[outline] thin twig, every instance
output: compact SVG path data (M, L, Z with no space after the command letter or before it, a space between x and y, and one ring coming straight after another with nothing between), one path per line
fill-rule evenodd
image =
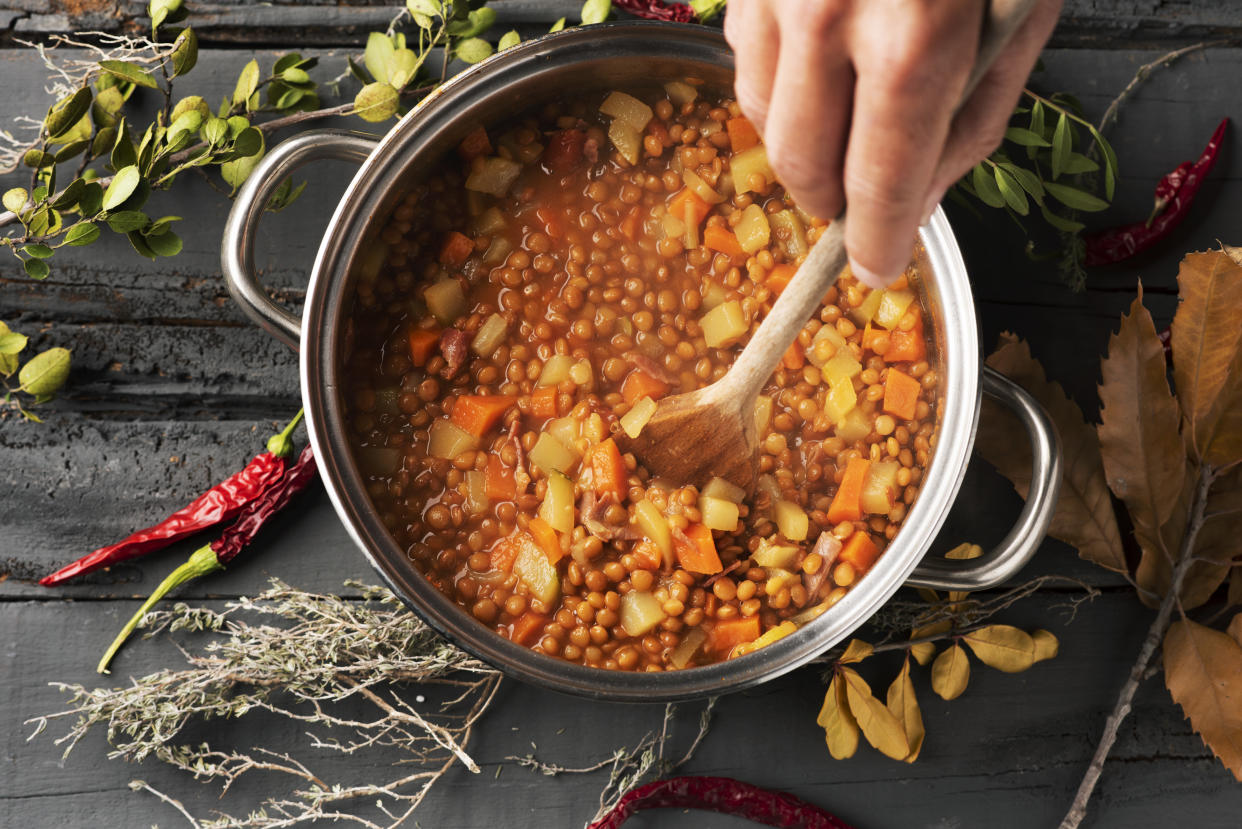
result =
M129 785L132 791L147 791L161 800L170 805L183 815L194 829L201 829L200 823L189 813L181 802L155 789L144 781L140 780L132 780Z
M1228 44L1228 41L1217 41L1196 43L1170 52L1140 67L1129 82L1113 100L1102 115L1097 129L1102 133L1116 121L1120 107L1154 71L1168 66L1183 56L1205 49Z

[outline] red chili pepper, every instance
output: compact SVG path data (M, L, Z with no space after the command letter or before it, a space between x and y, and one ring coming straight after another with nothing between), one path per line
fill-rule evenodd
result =
M137 531L121 541L98 549L40 580L42 586L56 586L75 577L165 548L176 541L232 518L282 476L292 447L290 436L303 416L301 410L285 429L268 440L265 451L254 457L244 468L157 524Z
M1184 219L1196 194L1217 160L1228 122L1226 118L1221 121L1198 160L1187 168L1188 162L1181 165L1162 179L1156 190L1156 210L1149 220L1091 233L1085 236L1085 265L1108 264L1123 261L1149 248L1169 235ZM1178 173L1186 168L1184 176Z
M252 540L269 519L280 511L316 477L317 467L311 446L307 444L298 459L280 478L247 504L234 522L222 532L219 538L195 551L189 559L166 577L132 617L104 654L97 668L98 673L108 673L107 667L112 658L149 610L170 591L189 581L224 569Z
M615 829L636 812L656 808L689 808L711 811L743 817L758 823L783 829L852 829L847 824L825 810L791 795L766 789L730 778L703 776L686 776L655 781L635 788L626 793L604 817L590 825L587 829Z
M689 5L668 3L661 0L613 0L613 5L636 16L647 19L681 22L693 22L696 16L693 10Z

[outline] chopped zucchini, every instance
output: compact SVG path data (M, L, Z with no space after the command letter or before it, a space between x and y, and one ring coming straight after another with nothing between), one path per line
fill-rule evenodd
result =
M711 187L698 175L689 169L685 169L682 173L682 179L687 187L709 205L718 204L724 201L724 197L719 194Z
M454 460L465 452L477 448L479 442L477 438L446 419L438 419L431 424L428 452L432 457L449 460Z
M567 472L572 466L576 459L575 455L556 438L547 432L542 432L530 453L530 459L532 463L549 477L555 472Z
M636 401L628 412L620 418L620 426L630 438L637 438L656 410L657 406L656 402L647 395Z
M664 84L664 88L669 98L670 102L679 107L692 102L697 99L697 91L693 85L680 81L672 81Z
M539 515L559 533L569 533L573 531L575 520L574 491L572 482L563 473L553 472L548 478L545 497L541 505Z
M466 507L469 512L476 515L487 511L490 501L486 493L486 477L483 471L477 469L468 471L465 475L466 493Z
M566 354L554 354L543 365L536 386L543 387L557 385L569 378L570 369L575 362L574 358Z
M795 546L777 544L768 539L761 539L759 545L751 557L752 563L757 567L787 569L792 568L799 552L799 548Z
M731 500L705 495L699 497L698 505L703 525L712 530L731 532L736 531L739 518L739 505Z
M810 249L803 224L796 214L791 210L785 210L768 216L774 234L787 256L792 260L806 255Z
M775 506L775 517L778 529L785 538L794 541L801 541L806 539L809 527L809 519L807 513L796 503L785 500L779 500Z
M683 669L689 664L707 639L707 634L702 627L697 626L692 628L684 635L679 643L669 654L669 661L676 669Z
M490 266L495 266L503 263L513 249L513 244L508 238L502 235L498 235L493 237L487 249L484 253L482 259L483 263Z
M519 551L514 561L512 571L526 587L530 595L538 599L549 607L553 607L560 595L560 578L556 568L549 560L547 555L527 533L519 533Z
M518 162L498 157L486 157L476 161L465 183L466 189L490 194L497 197L504 197L513 183L521 173L522 167Z
M635 519L641 531L656 544L659 548L666 564L671 565L673 561L673 547L671 531L666 518L649 499L644 499L635 505Z
M740 194L751 190L750 181L752 174L759 174L769 183L775 182L776 178L768 160L766 148L761 144L734 155L729 162L735 189Z
M642 136L640 131L624 120L616 119L610 123L608 130L608 137L623 158L631 165L637 165L639 160L642 147Z
M745 252L753 254L769 244L771 230L767 214L759 204L753 203L746 207L734 228L734 232L740 245Z
M475 235L493 235L504 231L507 225L503 215L497 206L492 206L481 213L471 222L471 232Z
M707 346L711 348L721 348L734 343L747 333L748 327L740 302L732 300L720 304L704 315L700 322Z
M896 476L900 466L896 461L877 461L869 465L861 496L861 505L864 512L871 514L886 514L892 509L896 490Z
M449 326L466 312L466 301L461 285L457 280L449 278L440 281L425 288L424 297L428 309L442 326Z
M581 455L578 445L581 434L581 420L571 416L551 420L545 427L545 431L553 437L573 455L575 459Z
M622 628L629 636L640 636L646 633L662 622L666 617L659 600L649 592L632 590L621 597L620 619Z
M505 319L498 313L494 313L485 320L476 333L471 343L471 350L481 357L490 357L504 340L508 330L508 325Z

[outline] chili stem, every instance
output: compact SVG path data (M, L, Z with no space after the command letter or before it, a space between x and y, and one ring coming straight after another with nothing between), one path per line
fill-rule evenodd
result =
M300 408L293 419L281 432L270 437L266 445L266 450L277 457L285 457L290 454L292 447L291 435L303 418L305 410Z

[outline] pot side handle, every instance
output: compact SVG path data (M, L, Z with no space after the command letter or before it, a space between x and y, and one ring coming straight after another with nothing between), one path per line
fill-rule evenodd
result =
M258 223L273 191L295 169L309 162L326 159L362 162L379 142L371 136L344 130L325 129L305 132L284 140L262 159L240 189L226 221L221 252L221 264L229 292L247 316L275 337L297 351L300 339L300 318L271 300L258 280L254 265L254 244Z
M1014 526L997 547L978 559L966 560L931 559L919 565L907 581L908 585L950 590L978 590L999 585L1014 576L1024 567L1044 538L1054 514L1061 482L1061 454L1059 437L1053 424L1040 404L1022 388L997 371L984 367L982 386L984 393L1011 409L1018 416L1028 433L1032 450L1031 484L1025 504Z

